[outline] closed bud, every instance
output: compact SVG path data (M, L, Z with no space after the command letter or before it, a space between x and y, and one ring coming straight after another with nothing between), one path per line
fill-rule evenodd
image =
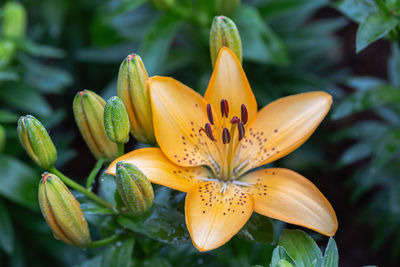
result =
M118 79L118 96L123 102L128 113L132 134L138 141L151 144L155 144L156 142L153 125L152 116L152 112L150 103L149 88L149 78L146 70L140 56L133 54L128 56L122 63L120 67Z
M39 202L41 211L47 223L51 229L56 239L59 239L68 244L75 246L84 248L90 246L91 240L88 225L78 202L65 185L58 177L50 173L43 173L39 188Z
M105 101L95 93L89 90L85 90L78 93L75 97L73 103L73 109L75 120L81 134L92 153L97 159L103 158L109 161L111 161L118 156L118 151L117 144L111 141L107 136L104 125L103 112L104 114Z
M43 125L34 117L30 115L19 117L17 130L19 139L21 144L24 148L33 161L42 168L46 170L53 166L57 158L57 152L55 147L47 131Z
M26 12L24 7L20 3L16 2L12 2L10 1L4 5L3 12L3 18L2 33L4 37L20 38L25 36L26 26Z
M214 66L216 62L218 54L221 48L225 46L232 50L241 63L242 61L242 46L240 36L237 28L234 22L230 19L224 16L216 16L213 20L211 27L210 34L210 50L212 65Z
M0 68L10 63L14 56L15 55L16 47L15 43L13 41L6 39L2 39L4 40L0 40Z
M289 262L283 259L282 259L277 263L277 267L293 267L293 265Z
M117 189L120 196L123 202L128 210L135 215L139 215L144 213L152 207L154 199L154 194L152 186L150 182L142 172L138 168L133 165L129 163L123 162L118 162L116 170L116 177Z
M129 138L129 131L130 127L128 115L123 103L118 97L111 97L107 102L105 106L104 113L104 122L106 133L109 139L113 141L113 142L124 143L128 142Z
M215 0L216 10L218 14L230 15L231 14L235 12L240 5L241 4L241 0Z

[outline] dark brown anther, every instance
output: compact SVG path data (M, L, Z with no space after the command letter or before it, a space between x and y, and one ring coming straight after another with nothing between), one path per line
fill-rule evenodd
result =
M231 138L229 130L226 128L224 128L222 134L223 145L224 144L226 144L230 142Z
M235 124L240 123L240 119L236 116L234 116L231 120L231 124Z
M205 132L207 136L211 141L215 141L215 139L212 133L211 125L208 123L206 123L205 126Z
M212 110L211 105L209 104L207 104L207 113L208 119L212 126L213 125L214 125Z
M245 135L245 129L243 124L239 122L238 125L238 141L241 141Z
M241 106L241 120L244 126L247 123L248 119L248 112L246 107L243 103Z
M221 113L223 118L225 115L226 119L227 117L228 119L229 109L228 101L224 99L222 99L220 104L221 108Z

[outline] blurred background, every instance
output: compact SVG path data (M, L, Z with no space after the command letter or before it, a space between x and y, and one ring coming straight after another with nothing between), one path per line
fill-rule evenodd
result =
M202 93L206 87L212 71L209 50L209 30L214 15L226 15L236 23L242 39L243 51L243 65L260 107L282 96L312 90L325 90L333 96L334 102L331 112L306 144L274 165L295 170L310 179L330 201L338 216L339 229L335 237L339 251L339 266L361 266L370 264L382 266L399 266L400 240L400 31L399 25L400 1L346 0L337 1L317 0L150 0L22 0L18 8L9 11L5 7L8 2L1 2L0 69L0 266L97 266L89 261L97 252L80 250L66 245L54 239L39 211L37 200L37 191L41 170L31 162L19 143L16 132L16 123L19 116L31 113L46 126L58 150L57 167L82 182L96 163L79 134L72 115L72 100L77 92L84 89L93 90L106 99L116 94L117 78L120 63L131 52L141 55L150 75L169 75ZM211 253L200 254L188 246L166 246L145 239L134 253L140 266L173 266L179 262L183 266L249 266L253 264L265 264L271 252L270 245L239 240L235 237L230 244ZM315 240L325 245L327 239L310 231ZM128 148L133 149L138 145L132 140Z

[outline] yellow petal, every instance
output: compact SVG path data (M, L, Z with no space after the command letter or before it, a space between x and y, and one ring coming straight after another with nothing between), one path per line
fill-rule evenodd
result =
M263 215L286 222L306 227L328 236L333 236L338 228L338 222L334 210L328 201L318 189L309 180L297 173L287 169L277 168L272 168L255 171L246 175L240 180L254 185L247 187L247 191L254 199L254 211Z
M328 112L332 102L331 96L324 92L315 92L303 93L282 98L275 101L263 108L249 124L246 130L245 138L241 141L240 159L236 162L239 164L247 160L247 165L246 170L272 162L290 153L304 143L316 129Z
M212 165L215 160L211 157L216 154L215 147L210 140L206 138L204 133L200 133L198 130L208 122L206 110L206 103L200 95L185 85L169 77L159 77L157 76L150 79L150 92L151 98L155 133L158 143L168 159L181 166L187 166Z
M224 47L220 50L215 67L206 92L204 96L205 100L213 106L213 108L217 113L219 118L221 117L220 102L223 99L227 99L229 106L229 118L236 116L240 118L241 112L241 105L244 103L248 111L248 118L251 119L257 112L257 103L246 76L239 61L233 52L228 47Z
M228 242L243 226L247 221L251 215L253 210L253 199L243 192L239 187L232 185L227 186L225 191L221 192L222 184L217 182L198 183L188 192L185 203L185 209L186 223L194 245L199 251L206 251L214 249Z
M199 182L198 178L210 178L211 176L210 171L204 167L190 167L192 168L178 166L174 164L167 159L159 148L144 148L135 150L120 157L110 164L107 170L107 173L115 175L116 171L116 164L120 161L128 162L133 164L141 170L151 182L169 187L181 191L186 192L195 184Z

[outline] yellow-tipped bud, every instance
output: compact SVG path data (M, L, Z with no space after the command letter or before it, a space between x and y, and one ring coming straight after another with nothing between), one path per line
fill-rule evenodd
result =
M73 102L73 111L76 122L81 134L92 153L97 159L103 158L109 161L111 161L118 156L118 151L117 144L111 141L107 136L105 129L103 116L105 104L104 100L94 92L87 90L77 93Z
M218 54L221 48L225 46L229 48L234 52L238 59L242 62L242 46L240 36L237 28L234 22L230 19L224 16L216 16L213 20L210 31L210 50L212 65L214 66L217 59Z
M112 142L124 143L128 142L129 138L129 131L130 127L128 115L123 103L117 96L110 98L107 102L105 106L104 113L104 122L106 133L110 140L114 141Z
M48 173L43 173L39 188L39 202L41 211L47 223L51 229L56 239L59 239L68 244L75 246L84 248L89 246L91 242L90 235L87 222L80 207L79 203L60 179L55 175Z
M12 1L5 3L3 10L3 18L2 33L4 37L20 38L25 36L26 26L26 13L25 9L22 4Z
M123 102L128 113L132 134L138 141L151 144L155 144L156 142L153 125L152 116L152 112L150 103L149 90L148 75L140 56L133 54L131 54L123 61L120 67L118 79L118 96Z
M57 158L57 152L55 147L47 131L43 125L34 117L30 115L19 117L17 130L19 139L21 144L24 148L33 161L42 168L47 170L54 165Z
M128 210L135 215L139 215L144 213L152 207L154 199L154 194L152 186L150 182L142 172L138 168L131 164L123 162L117 163L116 176L117 189L120 196L123 202Z

